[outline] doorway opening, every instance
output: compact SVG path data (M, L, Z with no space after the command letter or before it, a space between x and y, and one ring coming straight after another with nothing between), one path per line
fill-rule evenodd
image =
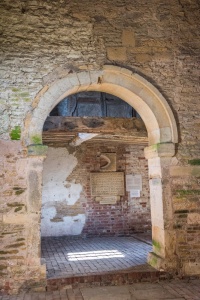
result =
M148 140L148 147L144 148L145 157L148 161L150 195L153 250L148 256L148 263L158 270L175 270L177 265L176 246L176 232L173 226L173 215L170 176L170 167L173 163L173 157L175 153L175 145L178 141L177 126L172 112L167 102L158 90L149 82L142 77L126 69L114 66L104 66L103 70L99 71L89 71L70 74L43 88L36 97L33 103L33 111L31 115L27 115L24 130L22 134L24 144L27 145L29 158L30 171L31 175L33 170L37 180L35 183L33 192L31 181L29 184L30 190L29 197L30 205L40 213L40 209L42 204L42 188L43 164L47 150L47 146L42 145L42 138L44 123L50 113L56 105L69 96L82 92L98 91L110 94L122 99L133 107L138 113L145 124ZM98 140L98 136L99 132L93 133L89 131L85 134L79 134L73 138L75 133L71 133L72 136L71 147L83 146L92 142L92 138ZM84 122L76 124L72 122L50 122L52 131L58 125L60 129L68 127L71 131L79 125L84 128L92 126L93 131L97 121ZM32 254L31 261L40 265L41 254L40 256L41 237L39 229L34 235L34 239L38 246L38 251ZM100 152L100 156L103 162L100 161L100 167L111 166L110 159L107 154ZM98 192L100 179L92 175L92 181L96 183ZM92 195L96 197L98 201L101 201L101 196L93 189ZM119 133L122 124L120 122L116 124L115 133ZM117 178L110 175L109 179L121 182L120 175ZM140 129L140 119L136 118L135 127ZM119 187L120 194L123 185L117 184L113 185ZM67 167L76 165L74 159ZM77 193L73 193L72 201L77 197ZM65 186L72 191L74 186ZM123 124L128 124L128 117ZM102 126L109 125L106 121ZM138 137L137 130L133 133ZM74 182L76 187L80 182ZM37 188L37 198L34 196ZM41 266L41 273L45 269ZM95 173L101 173L95 169ZM68 153L70 156L74 151ZM119 142L119 137L115 137ZM34 208L32 200L34 198ZM76 223L81 225L81 221Z
M43 131L43 144L48 146L47 158L44 162L41 230L42 240L42 257L46 259L47 277L51 278L63 276L67 277L101 273L143 268L150 269L146 262L147 256L151 249L151 227L150 202L147 160L144 157L144 148L148 143L146 128L138 113L128 104L119 98L110 94L101 92L81 92L67 97L54 107L44 124Z

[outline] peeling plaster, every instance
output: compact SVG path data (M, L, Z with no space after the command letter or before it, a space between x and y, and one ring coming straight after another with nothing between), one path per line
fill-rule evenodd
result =
M67 216L62 218L64 219L60 222L52 222L51 219L53 219L56 215L56 211L55 207L51 207L44 210L45 214L46 215L42 217L41 228L42 236L52 236L73 235L79 235L82 231L86 219L85 214L79 214L76 216Z
M71 182L67 181L68 176L72 173L78 162L74 154L70 154L66 148L49 148L47 153L47 157L44 163L43 180L42 205L41 235L44 236L76 235L81 234L81 232L85 223L85 214L77 214L77 216L67 216L67 207L72 206L77 202L80 197L80 194L82 190L82 185L79 183ZM55 209L60 205L66 207L62 214ZM55 218L57 221L55 222Z

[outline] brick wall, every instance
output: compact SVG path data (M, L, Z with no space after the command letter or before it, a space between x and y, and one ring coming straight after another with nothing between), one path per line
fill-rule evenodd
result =
M143 146L135 145L124 145L109 143L94 143L90 142L77 147L74 156L77 160L75 168L71 172L64 183L57 181L55 172L61 173L68 168L64 161L68 161L68 164L72 164L72 155L65 150L64 155L67 157L60 162L59 154L64 152L57 149L51 149L44 164L44 177L43 183L44 192L51 186L50 194L47 195L48 200L43 203L42 222L42 235L72 235L80 234L84 236L89 236L128 235L135 232L143 232L151 229L151 222L149 196L148 169L147 162L144 156ZM139 198L130 198L130 192L126 192L124 196L120 196L120 200L115 204L100 204L91 193L90 176L91 172L100 172L100 153L116 153L116 160L117 162L116 171L124 172L124 174L142 174L142 190ZM57 159L58 169L50 169L48 164ZM73 201L72 198L81 185L81 193ZM56 194L54 198L50 199L52 193ZM66 187L61 197L63 187ZM50 176L49 172L55 173ZM47 219L48 214L51 216ZM80 226L78 230L77 226Z
M108 145L106 143L97 145L89 144L83 153L80 164L87 172L85 185L83 199L87 198L87 202L85 203L86 215L86 221L82 234L99 236L104 235L127 235L138 231L140 232L150 230L151 224L149 196L148 175L148 169L147 162L144 158L143 150L143 146L134 146L120 145L122 146ZM126 192L125 196L121 196L119 201L114 205L99 204L91 195L90 182L90 172L96 172L100 171L100 165L98 159L98 153L105 153L107 152L112 152L116 153L117 161L117 171L123 171L125 175L128 174L142 174L143 186L140 198L130 198L130 193ZM79 173L78 166L77 164L77 168L72 175L76 176L76 172Z

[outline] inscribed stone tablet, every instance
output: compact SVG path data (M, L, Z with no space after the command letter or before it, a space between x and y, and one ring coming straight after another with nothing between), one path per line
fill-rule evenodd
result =
M140 190L130 190L130 197L134 198L139 197L140 197Z
M111 172L107 173L91 173L90 181L91 183L91 192L93 196L123 196L124 194L124 173L122 172Z
M115 204L120 200L120 196L105 196L107 197L103 196L97 196L95 200L99 202L101 204L105 204L109 205L110 203L110 205Z
M131 175L126 175L126 189L127 191L134 190L140 190L141 192L142 188L142 176L140 174L136 175L133 175L129 174Z

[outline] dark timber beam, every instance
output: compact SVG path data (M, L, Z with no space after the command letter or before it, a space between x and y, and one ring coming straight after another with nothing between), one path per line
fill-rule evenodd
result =
M144 124L142 120L137 118L113 118L105 117L107 118L95 117L72 117L52 116L48 116L44 124L43 130L45 135L51 132L60 134L59 133L63 132L71 134L82 133L87 133L110 134L127 134L131 136L140 137L147 137L147 132Z

